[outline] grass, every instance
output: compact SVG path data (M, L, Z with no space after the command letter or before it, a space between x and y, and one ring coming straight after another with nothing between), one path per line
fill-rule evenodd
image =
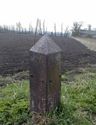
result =
M7 86L3 88L3 86L0 90L0 123L1 123L0 125L14 125L15 122L16 125L21 124L27 120L29 116L29 108L28 110L29 103L28 105L29 101L28 103L29 98L28 94L29 92L28 81L24 80L24 81L22 80L21 82L17 83L7 84Z
M61 90L61 103L59 107L57 108L52 112L43 117L39 116L37 119L37 125L84 125L96 125L96 70L93 68L84 68L86 69L81 69L70 71L65 72L65 73L66 74L62 75L61 82L62 85ZM32 115L29 110L29 81L26 79L20 78L20 73L19 76L19 81L17 75L11 77L10 79L13 78L10 81L11 84L7 84L4 86L0 88L0 125L32 125ZM2 77L3 79L5 78L3 77ZM15 82L14 80L15 78Z

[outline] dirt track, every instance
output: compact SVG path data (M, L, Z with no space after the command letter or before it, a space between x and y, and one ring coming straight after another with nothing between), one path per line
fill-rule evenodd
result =
M33 36L32 38L32 34L25 34L7 33L0 33L0 74L16 72L23 70L24 70L28 69L29 55L29 50L33 44L34 38ZM78 42L78 41L72 38L57 37L53 37L54 41L61 47L63 52L62 61L62 71L66 70L67 69L73 69L73 68L85 66L89 64L95 64L96 62L96 52L87 48L82 42ZM40 37L37 37L36 40L37 41Z
M96 39L90 38L85 38L75 37L77 38L73 38L75 39L83 44L87 47L89 47L87 48L93 51L96 51Z

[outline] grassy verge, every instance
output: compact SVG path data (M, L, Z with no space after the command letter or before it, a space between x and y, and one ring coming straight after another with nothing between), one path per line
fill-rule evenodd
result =
M84 69L80 69L68 72L67 72L63 75L62 76L61 81L62 79L61 98L61 105L55 110L39 120L37 121L40 121L36 124L41 125L46 125L45 121L46 122L47 120L47 125L96 125L96 70L91 68L88 68ZM15 77L13 76L9 79L13 78L12 82L10 79L10 83L12 83L13 84L8 84L5 86L0 88L0 125L32 125L32 116L30 112L29 111L29 84L28 80L24 80L23 77L18 80L16 76L18 76L19 75L15 75ZM14 81L15 78L15 83Z
M7 86L3 88L3 86L0 90L0 123L1 123L0 125L12 125L16 124L17 125L21 124L26 121L28 120L29 114L29 110L28 108L29 104L27 103L29 103L28 99L29 101L29 97L28 93L29 93L28 81L24 80L24 81L22 80L21 82L17 83L7 84Z

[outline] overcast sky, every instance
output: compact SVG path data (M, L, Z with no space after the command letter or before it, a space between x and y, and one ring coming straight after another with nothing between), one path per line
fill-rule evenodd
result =
M24 27L28 27L30 23L35 27L36 23L36 19L38 18L42 20L42 22L45 18L45 22L49 30L53 30L53 24L55 23L57 24L57 28L59 31L61 23L63 23L65 28L67 26L71 27L73 22L77 21L80 22L82 21L85 28L88 24L92 24L92 27L96 28L96 0L0 0L0 25L5 25L3 24L10 25L15 25L17 21L18 22L20 21L21 23Z

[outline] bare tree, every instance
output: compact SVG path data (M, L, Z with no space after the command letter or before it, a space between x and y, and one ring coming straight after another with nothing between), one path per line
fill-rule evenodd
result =
M39 18L39 34L42 35L42 31L41 24L41 20Z
M54 33L56 37L56 22L54 25Z
M63 24L61 24L61 37L63 34Z
M77 36L80 35L80 31L82 26L82 22L75 22L73 23L72 34L73 36Z
M31 24L29 24L29 32L32 32L33 34L33 28Z
M45 19L43 22L43 34L45 34Z
M20 22L18 22L17 24L16 22L16 28L18 32L19 30L19 33L22 29L22 26Z
M13 31L15 31L15 28L13 24L11 27L12 32Z
M92 27L89 23L88 28L88 30L91 31L91 27Z
M46 29L45 33L47 33L47 26Z
M36 36L38 31L39 19L37 19L36 24L34 37L34 45L36 41Z
M3 25L3 31L5 32L10 30L8 26L7 25Z
M2 26L0 26L0 32L4 31L3 30Z
M64 37L69 37L69 27L66 27L64 34Z

